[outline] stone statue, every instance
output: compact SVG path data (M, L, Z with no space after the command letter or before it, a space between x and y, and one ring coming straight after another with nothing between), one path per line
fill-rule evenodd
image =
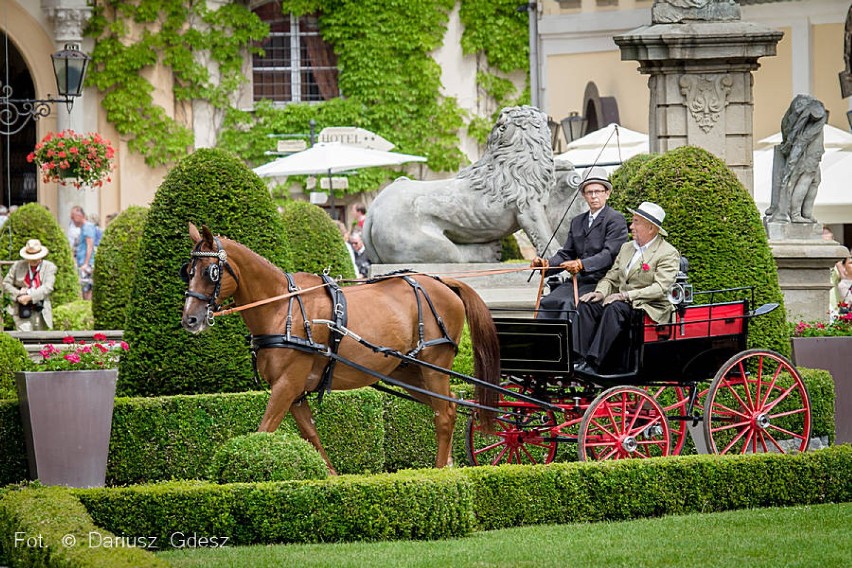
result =
M734 0L655 0L652 10L652 23L657 24L680 23L687 21L728 21L740 19L740 5Z
M562 159L555 159L555 179L554 186L549 196L546 208L549 222L554 233L553 240L560 247L566 241L570 228L570 222L576 216L588 210L588 205L584 198L579 194L579 185L582 180L582 175L574 167L570 161Z
M843 54L844 64L844 71L840 72L839 77L842 98L846 98L852 95L852 5L848 10L845 24L844 39L844 50Z
M497 262L500 258L502 238L523 228L539 255L554 254L560 244L553 239L545 251L552 229L545 209L554 183L554 161L551 146L551 136L546 115L533 106L504 108L487 140L484 155L476 162L462 170L454 178L423 182L401 177L381 191L369 208L363 231L364 240L371 262L384 264Z
M821 179L819 165L824 152L823 137L823 129L827 121L827 113L824 106L820 101L809 95L797 95L790 105L781 122L782 143L775 148L775 159L773 167L772 196L771 207L766 211L767 221L786 223L817 223L813 215L813 206Z

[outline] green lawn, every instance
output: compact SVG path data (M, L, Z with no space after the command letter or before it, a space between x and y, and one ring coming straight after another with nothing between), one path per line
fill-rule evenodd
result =
M535 568L575 566L676 567L722 567L726 568L799 566L828 568L852 566L852 503L760 509L636 520L627 522L537 526L476 533L467 538L447 541L400 541L394 542L236 547L212 550L176 550L159 553L160 557L178 567L247 567L314 566L366 568L373 567L526 567Z

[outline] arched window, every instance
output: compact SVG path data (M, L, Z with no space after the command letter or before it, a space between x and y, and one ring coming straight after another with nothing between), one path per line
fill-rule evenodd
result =
M331 46L326 43L319 34L318 14L296 17L291 14L282 13L281 1L272 1L257 7L252 10L270 26L270 35L260 44L266 54L253 56L253 97L255 101L266 99L279 103L321 101L339 97L337 61Z

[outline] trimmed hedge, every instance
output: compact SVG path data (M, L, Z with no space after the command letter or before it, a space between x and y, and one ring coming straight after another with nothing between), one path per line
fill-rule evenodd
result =
M321 481L299 481L220 485L182 482L126 488L79 490L75 492L99 525L109 527L121 534L157 535L164 544L177 532L230 537L228 544L242 545L281 542L332 542L410 539L444 539L467 535L474 529L472 487L467 480L450 469L369 476L344 476Z
M690 260L689 279L697 291L736 287L755 286L755 304L779 303L781 308L750 321L748 346L771 349L790 357L789 334L785 319L784 300L778 281L778 274L761 218L752 198L726 164L704 149L686 146L675 149L645 162L628 181L617 175L613 176L614 191L609 204L631 218L628 208L635 208L642 200L654 201L666 210L665 227L670 236L666 239ZM697 296L695 300L707 302L707 297Z
M15 261L20 259L19 250L24 247L29 239L39 239L50 252L46 258L57 266L57 271L54 291L51 296L51 302L54 307L79 299L81 295L75 261L66 235L52 213L39 203L27 203L11 214L0 230L0 260L8 260Z
M120 485L174 479L205 479L215 451L228 439L256 431L266 407L268 392L249 392L217 395L200 395L153 398L116 398L113 418L107 474L107 485ZM383 446L385 427L382 417L382 395L371 388L336 393L325 397L319 408L311 401L319 436L336 469L342 473L375 473L383 471L385 459ZM17 402L0 400L0 486L27 479L26 453ZM277 431L296 434L298 430L292 417L288 415Z
M852 446L847 445L794 455L766 454L742 456L691 456L606 462L410 471L366 477L346 476L327 480L225 485L179 482L127 488L75 490L96 523L119 535L156 535L164 544L174 532L229 537L230 544L445 538L462 536L474 530L490 530L523 525L629 519L675 514L751 508L852 501Z
M0 563L18 566L35 566L72 568L100 567L123 568L165 567L169 564L140 548L117 546L113 547L103 546L108 542L115 542L115 535L95 525L86 509L69 489L57 487L33 487L10 490L0 494ZM16 534L20 538L28 537L34 539L28 543L15 540ZM75 544L68 546L72 537Z
M121 212L106 228L100 244L96 252L93 278L92 311L97 329L124 329L127 311L131 303L133 282L141 262L139 255L141 241L148 214L148 207L132 206Z
M92 313L92 302L88 300L81 299L58 306L53 309L54 330L94 330L94 319Z
M283 269L290 269L290 257L282 221L263 182L234 155L219 149L198 149L171 170L157 191L149 212L140 247L132 295L133 299L128 311L124 337L132 348L120 361L117 391L120 395L147 396L244 391L254 389L250 352L245 342L246 328L239 316L217 318L215 326L199 335L193 335L181 329L180 320L186 286L178 276L180 266L188 260L192 247L188 234L188 222L210 227L214 234L221 234L241 243Z
M280 481L315 479L324 479L328 477L328 467L319 452L306 440L296 434L255 432L230 439L217 450L213 457L209 475L210 480L217 483Z
M201 395L152 398L117 398L115 404L106 483L113 485L140 483L172 479L205 479L213 454L227 439L256 431L268 399L268 392L250 392L216 395ZM427 406L366 388L352 391L335 392L325 398L319 407L311 401L320 438L336 469L342 473L372 473L433 466L436 450L433 415ZM0 486L21 481L27 478L27 462L17 401L0 401L0 476ZM800 369L812 400L812 435L834 439L834 384L828 371ZM452 455L456 465L467 465L464 440L467 417L460 407L454 433ZM557 455L557 461L575 461L577 453L564 444ZM290 415L282 423L279 432L298 433ZM471 398L472 388L454 386L457 396ZM684 453L695 451L688 438Z
M327 270L330 276L351 279L356 277L348 249L338 228L326 212L316 205L302 201L288 201L283 204L281 214L285 230L285 237L288 241L291 252L293 270L310 273L320 274Z
M26 349L21 341L5 333L0 333L0 400L17 400L17 394L14 376L16 372L23 370L28 361L28 355Z

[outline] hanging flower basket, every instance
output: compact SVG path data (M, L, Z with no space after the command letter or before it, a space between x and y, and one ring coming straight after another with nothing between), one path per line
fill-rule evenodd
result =
M83 187L101 187L105 181L111 181L109 175L113 166L114 150L109 141L95 133L79 134L72 130L66 130L58 133L48 133L27 157L28 162L37 164L45 183L55 182L64 185L72 185L79 189Z

